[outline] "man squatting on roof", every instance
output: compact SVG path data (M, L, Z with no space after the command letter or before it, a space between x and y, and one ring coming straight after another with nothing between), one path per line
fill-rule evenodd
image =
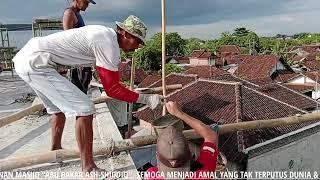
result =
M76 137L79 148L82 168L83 171L88 172L98 169L93 160L93 135L92 122L95 109L93 102L89 98L89 97L57 72L56 68L61 65L75 67L88 67L95 66L107 95L113 98L131 103L142 103L154 108L161 103L161 96L156 94L139 94L129 90L120 84L118 68L120 61L120 48L126 52L133 51L144 44L147 29L144 23L138 17L131 15L122 23L117 21L117 30L99 25L92 25L60 32L43 37L36 37L31 39L16 55L13 60L17 74L32 87L42 101L49 114L53 114L57 116L76 116Z
M153 167L147 170L148 174L157 173L168 177L147 177L146 179L150 180L163 179L171 179L174 177L169 177L167 175L174 171L183 172L186 174L190 172L194 172L194 175L187 179L196 179L203 178L203 174L214 172L216 168L216 164L218 155L218 125L214 124L211 128L203 123L199 120L194 118L183 112L179 106L176 102L169 102L165 104L169 113L177 117L183 121L192 128L204 139L204 141L200 149L200 154L197 160L195 162L193 159L190 152L188 142L184 136L182 131L170 126L163 130L157 140L156 148L157 160L157 167Z

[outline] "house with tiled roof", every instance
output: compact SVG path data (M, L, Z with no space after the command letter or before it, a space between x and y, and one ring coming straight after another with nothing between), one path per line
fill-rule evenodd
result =
M271 79L264 79L266 80L261 79L253 81L252 80L248 81L229 74L224 74L226 75L217 76L212 79L219 80L230 82L238 82L243 84L246 86L256 90L278 100L305 111L311 112L316 110L317 106L317 101L316 101L309 96L306 95L291 88L289 88L284 84L280 84L270 80Z
M305 57L305 58L300 61L300 63L304 69L305 68L308 71L319 71L320 69L320 52L315 52L317 53L311 53Z
M257 56L252 56L246 60L245 60L240 63L239 64L236 69L233 73L234 75L246 80L263 79L267 78L274 79L282 72L285 71L289 71L294 72L291 68L282 57L277 56L273 55L259 55Z
M203 80L198 80L175 92L169 95L167 101L176 101L182 106L182 110L194 117L200 120L206 124L210 124L214 123L225 124L266 119L271 119L297 115L306 113L307 112L289 104L272 97L255 89L238 82L215 81ZM228 170L244 170L248 167L253 167L248 162L251 160L249 150L254 151L253 147L260 145L270 140L298 130L311 124L312 123L306 123L297 125L283 126L274 128L239 131L235 133L220 135L219 142L219 148L226 156L228 160L228 165L234 167ZM139 110L135 115L146 128L156 118L161 116L162 110L160 106L153 111L146 107Z
M131 78L131 67L132 61L130 60L126 60L128 61L121 62L119 66L119 70L120 76L121 81L129 81ZM138 84L142 82L145 77L147 77L147 73L143 70L138 68L135 69L134 80L135 84Z
M304 72L298 73L298 75L293 77L285 82L284 85L289 88L305 94L314 99L318 99L320 96L320 73L316 71L311 71L313 72Z
M193 66L204 66L215 65L215 61L217 58L213 53L207 50L194 50L190 58L190 65Z
M175 73L171 73L165 77L165 81L166 85L170 85L181 84L183 88L184 87L193 82L197 80L197 75L191 74ZM147 87L150 88L161 87L162 85L162 79L158 79L160 80L156 81ZM176 91L178 90L168 90L166 91L167 95ZM162 92L159 92L159 94L162 94Z
M145 78L143 80L138 86L140 88L146 88L153 84L154 83L161 79L161 75L157 74L153 74L149 75Z
M320 52L316 52L312 53L309 53L305 55L301 56L299 55L295 55L290 58L291 60L294 64L292 67L297 71L303 72L306 71L318 71L320 68Z
M316 52L320 52L320 45L314 44L316 45L309 45L297 46L293 46L288 49L289 54L290 53L294 53L301 56L305 54L315 53Z
M227 55L223 57L221 57L217 59L215 65L218 67L223 67L224 69L228 69L230 67L234 67L245 61L249 61L254 58L254 56L246 54L242 54L234 55L230 54L232 55Z
M178 57L167 57L166 62L167 63L172 64L176 64L178 66L188 66L190 65L190 61L189 57L185 57L182 56Z
M220 68L219 68L212 66L196 66L188 69L183 73L188 74L196 74L199 78L203 78L205 79L214 77L220 75L226 74L227 72Z
M217 52L218 57L225 57L231 55L237 55L241 54L241 50L240 47L239 47L236 45L224 45L220 46Z

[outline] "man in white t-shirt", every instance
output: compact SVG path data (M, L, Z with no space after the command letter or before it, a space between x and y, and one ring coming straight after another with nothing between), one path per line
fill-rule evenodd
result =
M56 70L58 66L85 67L95 66L107 95L113 98L131 103L142 103L154 108L161 103L161 96L154 94L138 94L125 88L120 84L119 77L118 67L120 63L120 48L126 52L132 51L144 45L147 28L143 22L135 16L131 15L122 23L116 21L117 27L116 31L103 26L95 25L87 26L56 33L43 37L32 38L17 54L13 59L17 74L32 87L44 104L49 114L53 114L53 118L65 120L65 115L72 116L76 116L76 136L80 152L82 170L88 172L95 170L96 166L93 160L93 154L92 147L93 137L92 122L95 111L94 105L87 95L85 94L65 78L60 75Z

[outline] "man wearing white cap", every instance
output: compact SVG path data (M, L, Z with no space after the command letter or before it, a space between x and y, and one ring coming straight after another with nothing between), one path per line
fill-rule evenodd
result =
M131 103L142 103L154 108L161 103L161 96L154 94L138 94L123 87L119 81L119 76L118 67L120 63L120 48L126 52L132 51L144 45L147 27L138 17L131 15L122 23L118 22L116 31L110 28L98 25L92 25L56 33L43 37L32 38L17 54L13 59L17 74L32 87L44 104L49 114L54 114L59 117L68 116L76 116L76 137L80 151L82 170L89 173L97 168L93 160L92 142L93 138L92 122L95 111L94 105L87 95L58 73L56 69L59 66L84 67L89 67L95 65L104 88L108 96L113 98Z

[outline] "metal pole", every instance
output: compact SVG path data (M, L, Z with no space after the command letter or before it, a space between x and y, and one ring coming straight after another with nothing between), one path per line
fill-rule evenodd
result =
M162 80L163 92L163 96L166 97L166 90L165 85L166 87L165 79L166 75L165 71L166 57L166 49L165 45L166 21L165 3L165 0L162 0ZM163 108L163 113L161 114L165 115L166 113L166 109L164 105Z

